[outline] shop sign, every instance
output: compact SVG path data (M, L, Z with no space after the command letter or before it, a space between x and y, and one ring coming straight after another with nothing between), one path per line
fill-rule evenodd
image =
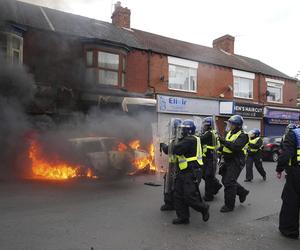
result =
M272 124L283 125L287 125L291 123L293 123L296 121L292 120L286 120L271 118L267 118L267 120L268 124Z
M269 109L267 113L267 117L279 120L290 120L297 121L299 118L300 113L298 112L289 111L275 110L271 110Z
M229 102L223 101L225 102L220 102L220 114L227 114L231 115L232 114L240 115L244 117L254 117L258 118L263 117L263 106L254 104L246 103Z
M234 108L234 114L235 114L247 117L263 117L263 107L259 105L252 104L246 103L235 103Z
M209 115L216 114L217 116L219 109L219 104L217 101L200 99L181 97L158 95L157 98L157 111L161 113L175 113L182 114Z

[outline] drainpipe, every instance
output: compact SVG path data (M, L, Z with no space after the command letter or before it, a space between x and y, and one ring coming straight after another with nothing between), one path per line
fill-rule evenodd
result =
M151 86L151 85L150 81L151 83L150 77L151 79L151 71L150 73L151 67L151 57L152 51L150 50L148 50L147 67L148 67L147 72L147 81L148 89L152 89L154 94L154 98L156 94L156 90L154 86Z

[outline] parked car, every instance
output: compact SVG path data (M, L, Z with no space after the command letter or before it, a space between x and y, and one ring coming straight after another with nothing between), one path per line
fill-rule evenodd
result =
M264 137L263 140L263 145L262 154L263 160L270 160L274 162L278 161L278 159L280 152L280 146L282 138L282 137L275 136L273 137Z
M85 138L78 138L70 139L71 146L76 155L77 160L83 165L88 168L92 168L94 173L99 176L112 177L125 174L133 169L132 162L135 157L148 154L141 150L135 150L129 149L122 151L118 150L119 141L117 138L109 137L87 137Z

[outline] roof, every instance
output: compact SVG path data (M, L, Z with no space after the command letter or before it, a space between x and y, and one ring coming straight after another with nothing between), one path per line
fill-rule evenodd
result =
M30 27L51 31L59 32L84 38L94 38L113 42L123 44L132 48L147 50L172 56L226 67L257 73L261 73L266 75L288 79L295 80L287 75L269 66L258 60L234 54L229 54L213 48L191 43L170 38L135 29L130 30L118 27L110 23L81 16L18 1L12 0L1 0L0 5L6 4L8 6L0 7L0 16L6 20Z

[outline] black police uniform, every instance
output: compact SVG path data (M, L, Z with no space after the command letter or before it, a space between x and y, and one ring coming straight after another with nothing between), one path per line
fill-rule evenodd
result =
M236 140L232 142L227 141L223 139L219 139L222 145L230 149L233 153L224 153L223 151L224 164L220 170L222 177L222 183L224 186L224 191L225 207L228 208L228 211L232 211L235 206L235 201L236 195L238 195L241 203L244 202L249 192L237 182L239 176L245 164L245 154L243 151L243 149L248 142L248 135L242 131ZM236 129L231 132L231 135L238 133L242 129ZM227 212L222 210L221 210L223 212Z
M266 177L266 173L263 167L262 162L262 153L261 149L263 144L263 141L260 137L257 142L254 144L249 143L248 145L246 165L246 180L244 181L251 181L253 178L253 162L255 166L260 175L262 176L265 181Z
M169 167L167 172L165 176L164 175L165 180L164 187L164 203L165 203L161 208L161 210L174 210L174 197L173 199L174 193L174 186L176 171L178 171L178 162L170 162L170 156L169 159ZM162 143L161 144L161 149L164 153L168 155L172 150L172 149L174 145L174 141L173 139L169 145ZM169 146L170 148L170 152L169 151Z
M285 236L292 238L299 238L299 220L300 198L300 167L297 161L297 141L294 132L290 130L286 135L282 145L282 152L279 156L276 172L282 172L285 170L287 174L286 178L286 182L281 196L282 200L282 205L280 213L279 222L279 229L281 233Z
M201 171L199 163L196 161L188 162L188 167L183 170L179 170L176 176L175 182L174 203L176 212L178 219L188 222L190 216L189 207L191 207L197 211L202 213L203 220L208 220L208 212L209 206L203 202L199 189L199 185L201 178ZM174 147L173 153L177 155L182 155L187 158L194 157L197 153L197 139L193 136L189 135L180 140Z
M222 185L216 177L215 178L216 172L216 159L213 159L216 157L213 150L208 148L207 149L207 150L204 157L203 158L203 166L202 171L203 169L202 177L205 181L205 195L204 200L209 201L213 200L214 195L218 193L218 192L222 187ZM200 136L202 146L204 147L206 145L212 146L216 146L214 141L215 137L212 131L210 129Z

